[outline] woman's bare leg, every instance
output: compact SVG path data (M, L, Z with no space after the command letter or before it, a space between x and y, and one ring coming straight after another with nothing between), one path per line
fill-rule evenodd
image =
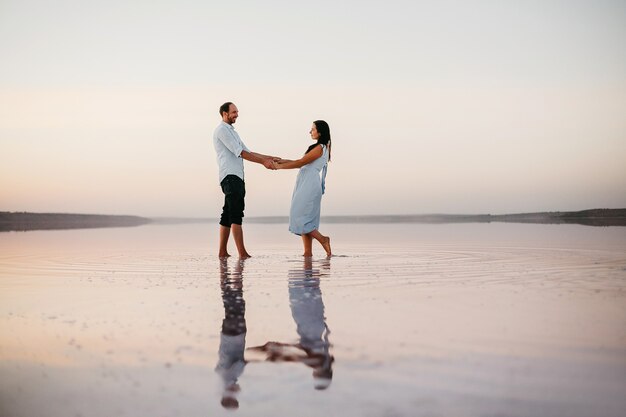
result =
M308 234L303 234L301 235L304 247L304 251L303 256L308 257L309 257L313 256L312 251L312 237Z
M327 256L332 256L332 254L330 242L330 237L322 235L318 230L314 230L307 235L309 235L320 243L326 252Z

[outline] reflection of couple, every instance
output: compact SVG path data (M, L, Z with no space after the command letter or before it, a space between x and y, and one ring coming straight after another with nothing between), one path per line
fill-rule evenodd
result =
M325 389L330 385L333 375L332 366L334 359L330 352L329 331L325 321L323 301L319 283L320 271L313 269L311 257L306 257L304 263L303 270L294 270L289 272L289 298L293 318L296 323L299 341L294 344L275 342L268 342L261 346L248 349L256 352L260 352L266 355L265 361L278 362L300 362L313 369L315 389ZM236 261L234 268L229 270L227 257L220 260L220 279L224 310L219 350L219 355L216 371L222 378L223 387L221 403L224 408L238 408L239 404L237 398L239 391L238 379L242 374L246 365L249 361L244 358L246 333L245 306L243 295L243 274L244 260ZM329 268L329 263L322 267Z
M226 102L219 109L222 121L215 130L213 139L218 161L220 185L225 196L225 201L220 221L220 236L219 257L228 257L227 246L231 230L240 258L250 257L244 245L242 221L245 204L245 191L243 159L261 164L270 169L300 169L292 197L289 231L302 237L304 248L304 256L312 256L312 243L314 238L320 243L326 252L327 256L331 256L330 238L319 233L321 197L324 192L327 164L330 159L331 136L328 124L322 120L315 121L310 131L311 138L316 142L308 148L303 157L297 160L289 160L252 152L246 147L233 126L238 116L238 109L232 102Z

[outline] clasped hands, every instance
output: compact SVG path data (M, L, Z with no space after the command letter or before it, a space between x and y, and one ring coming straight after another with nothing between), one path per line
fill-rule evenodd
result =
M263 164L267 169L274 170L280 169L280 164L281 164L287 161L279 157L267 157L263 162Z

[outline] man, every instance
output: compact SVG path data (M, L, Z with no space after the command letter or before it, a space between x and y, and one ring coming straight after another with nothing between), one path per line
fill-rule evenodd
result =
M226 102L219 109L222 121L215 130L213 138L219 167L219 178L221 187L225 197L225 202L220 220L219 257L221 258L230 256L227 251L227 245L231 231L231 229L240 258L246 258L250 257L244 245L242 226L242 219L244 215L244 205L245 189L243 159L261 164L270 169L276 169L273 162L279 158L252 152L248 149L234 129L233 125L238 117L238 108L231 102Z

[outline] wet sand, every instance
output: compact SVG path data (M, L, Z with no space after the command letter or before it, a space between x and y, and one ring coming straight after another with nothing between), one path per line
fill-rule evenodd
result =
M621 227L594 228L572 225L480 224L446 225L329 225L321 231L332 236L334 257L326 260L318 246L311 262L302 260L300 239L287 233L284 225L247 225L247 247L254 257L243 262L233 258L221 263L216 257L216 228L210 225L144 226L138 228L27 232L0 234L0 416L201 416L230 415L253 416L621 416L626 414L626 234Z

